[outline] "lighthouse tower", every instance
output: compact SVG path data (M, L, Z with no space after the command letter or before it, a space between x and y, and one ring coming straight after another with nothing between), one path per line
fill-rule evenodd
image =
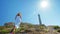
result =
M40 14L38 14L39 24L40 25L42 25L41 18L40 19Z

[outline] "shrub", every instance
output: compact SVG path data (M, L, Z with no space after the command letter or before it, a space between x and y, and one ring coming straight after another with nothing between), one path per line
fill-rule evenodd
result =
M24 30L25 32L26 28L22 27L20 27L20 31Z
M9 31L3 29L3 30L0 31L4 33L4 32L7 33L11 31L7 30Z
M60 30L58 30L56 31L60 33Z
M54 26L54 29L59 29L60 27L58 26Z

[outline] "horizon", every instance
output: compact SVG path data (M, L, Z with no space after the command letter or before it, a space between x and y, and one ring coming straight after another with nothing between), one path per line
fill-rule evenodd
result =
M40 14L41 19L42 23L42 24L49 25L59 25L60 27L60 0L45 0L48 2L48 6L46 8L42 8L42 6L40 6L40 4L42 1L46 1L44 0L0 0L0 6L1 4L0 9L0 26L3 26L5 24L3 23L10 22L15 22L15 17L17 13L21 12L22 16L22 22L27 22L33 24L39 24L38 14ZM43 7L45 7L44 5Z

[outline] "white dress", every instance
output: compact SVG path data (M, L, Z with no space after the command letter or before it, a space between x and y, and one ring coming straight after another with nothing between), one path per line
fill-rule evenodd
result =
M15 22L16 20L15 24L16 28L19 28L21 21L20 15L19 17L18 15L16 19Z

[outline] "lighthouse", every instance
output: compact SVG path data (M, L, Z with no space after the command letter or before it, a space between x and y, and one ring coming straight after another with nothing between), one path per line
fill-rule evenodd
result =
M38 14L39 24L40 25L42 25L41 18L40 19L40 14Z

